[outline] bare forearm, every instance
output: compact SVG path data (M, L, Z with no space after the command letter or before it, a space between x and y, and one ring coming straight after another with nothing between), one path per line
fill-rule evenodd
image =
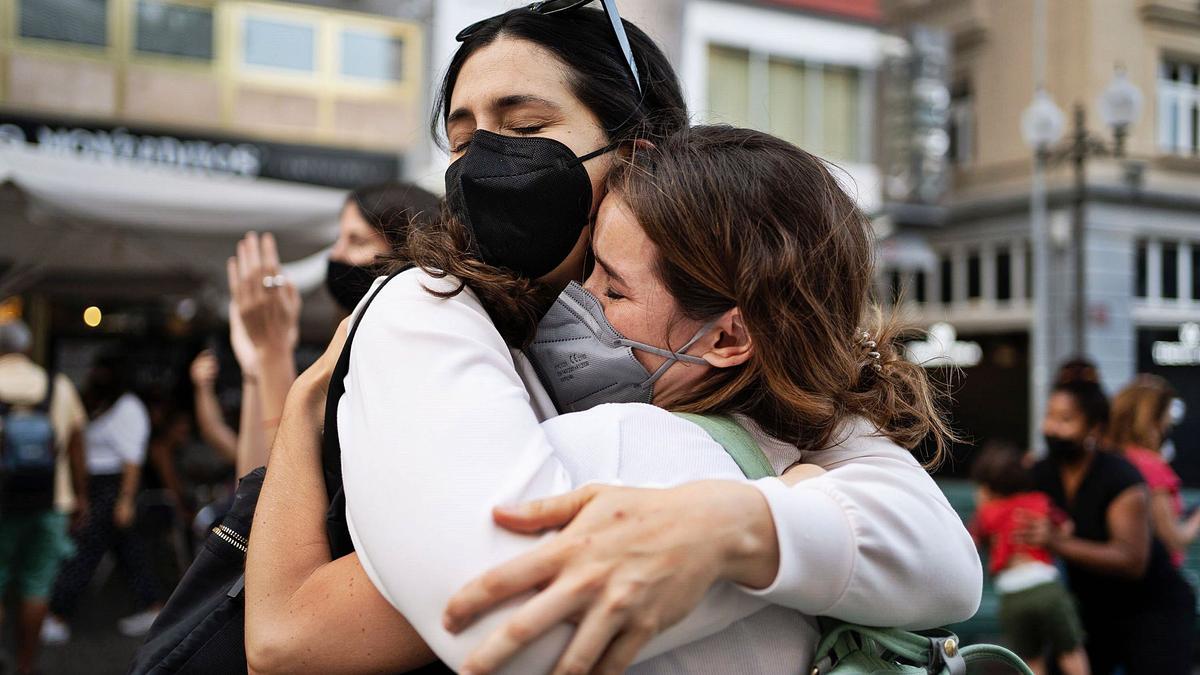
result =
M409 623L378 593L355 554L331 561L325 531L326 496L319 459L317 408L312 400L297 405L307 395L297 390L285 408L284 419L274 444L273 459L256 511L246 568L247 592L246 647L252 673L363 673L408 671L433 661L433 654ZM342 645L347 649L311 649L311 644Z
M280 422L289 390L296 378L293 349L268 349L259 351L260 371L259 393L261 401L264 435L269 446Z
M1137 580L1145 573L1147 557L1116 541L1100 542L1070 537L1059 540L1051 546L1053 552L1071 563L1090 568L1094 571Z
M128 463L124 463L123 468L118 499L132 500L136 497L139 485L142 467L138 464Z
M221 455L231 462L237 462L237 434L225 423L215 391L210 387L195 387L195 410L197 425L201 438Z
M268 443L263 427L262 405L257 380L249 378L243 378L241 410L237 440L236 465L237 475L242 477L257 467L266 465L268 453Z

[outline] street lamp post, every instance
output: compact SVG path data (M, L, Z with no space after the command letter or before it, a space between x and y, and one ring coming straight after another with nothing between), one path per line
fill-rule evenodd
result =
M1031 229L1030 236L1033 264L1033 315L1030 327L1031 356L1030 407L1031 446L1036 446L1036 421L1042 412L1049 387L1049 370L1052 357L1049 340L1050 335L1049 282L1049 245L1045 175L1049 149L1061 138L1065 124L1062 113L1044 90L1039 88L1031 104L1022 115L1022 134L1025 141L1034 151L1030 209Z
M1050 345L1049 270L1049 239L1047 227L1046 167L1069 158L1073 167L1073 236L1074 278L1072 318L1074 352L1082 357L1086 352L1086 222L1085 217L1087 160L1094 155L1111 155L1118 159L1123 157L1128 129L1138 118L1141 108L1141 93L1127 78L1122 68L1118 67L1114 78L1099 100L1100 116L1113 132L1112 148L1087 131L1085 109L1080 103L1074 107L1072 135L1066 144L1056 147L1064 131L1064 115L1040 86L1022 117L1022 136L1035 153L1031 191L1031 243L1033 247L1033 318L1031 324L1032 367L1031 388L1031 424L1041 414L1049 384L1049 370L1053 357Z

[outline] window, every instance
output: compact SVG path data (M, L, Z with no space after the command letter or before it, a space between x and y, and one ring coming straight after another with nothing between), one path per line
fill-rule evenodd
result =
M943 305L950 305L953 300L953 264L952 259L948 257L943 257L940 263L940 297Z
M1009 249L1003 248L998 251L996 258L996 299L999 301L1009 301L1012 297L1012 257Z
M136 7L136 48L138 52L168 55L207 61L211 61L213 57L213 13L211 8L152 0L138 0Z
M1160 65L1158 88L1158 132L1160 149L1169 153L1194 156L1200 154L1200 62L1171 59L1164 59Z
M927 282L927 273L923 270L918 270L915 274L914 280L915 290L914 296L917 303L924 304L927 300L926 286Z
M968 299L979 299L982 295L982 281L981 260L979 252L974 251L968 254L967 263L967 273Z
M1143 240L1136 243L1136 265L1135 296L1139 298L1146 298L1148 294L1148 243Z
M1178 260L1179 245L1174 242L1163 242L1161 249L1161 297L1165 299L1177 299L1179 295Z
M401 39L384 32L355 29L348 29L341 32L340 51L340 73L344 76L380 81L403 81L403 62L404 43Z
M1192 291L1191 298L1195 301L1200 300L1200 247L1194 242L1191 249L1191 277L1190 282Z
M811 84L803 63L774 57L770 59L768 80L769 132L801 147L812 147L812 134L806 132L806 122L810 117L806 109L809 99L805 89Z
M709 53L708 86L709 110L716 121L745 126L750 124L749 103L749 51L716 46L710 46Z
M19 33L20 37L51 40L104 47L108 42L107 36L108 8L107 0L19 0Z
M954 165L961 166L970 162L973 156L974 142L973 98L967 82L961 80L951 88L951 99L948 117L948 123L949 149L947 154L949 162Z
M310 23L257 16L249 16L243 24L243 61L247 65L289 70L299 72L313 72L315 68L316 27Z
M767 131L819 155L835 160L861 161L866 155L862 137L864 112L862 73L856 68L805 62L738 48L710 45L708 49L708 110L712 121L751 127Z
M1030 301L1033 297L1034 285L1033 277L1034 277L1032 248L1031 243L1027 243L1024 247L1025 298Z

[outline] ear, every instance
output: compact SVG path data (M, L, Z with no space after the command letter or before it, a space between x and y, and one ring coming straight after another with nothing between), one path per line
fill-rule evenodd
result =
M753 353L753 343L739 310L736 306L725 313L712 328L706 342L711 348L700 357L716 368L728 368L744 364L750 359Z
M656 146L652 141L646 138L638 138L628 142L621 143L617 148L616 152L621 159L628 159L638 152L642 152L654 149Z

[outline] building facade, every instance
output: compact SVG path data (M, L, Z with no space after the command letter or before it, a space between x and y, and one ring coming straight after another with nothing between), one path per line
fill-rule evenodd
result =
M0 298L18 294L38 337L39 355L50 361L85 361L96 346L116 340L156 343L201 339L206 312L215 321L224 304L224 265L238 238L248 230L275 232L286 261L314 254L332 244L346 188L402 177L427 162L428 25L433 3L428 0L381 0L308 3L230 0L0 0ZM322 293L307 296L306 326L313 339L326 337L334 312ZM104 319L92 327L81 319L84 308L100 307Z
M1076 355L1075 232L1083 231L1083 355L1097 362L1105 389L1112 394L1139 372L1157 372L1173 382L1192 412L1174 438L1182 457L1177 465L1191 483L1200 476L1200 372L1193 358L1157 359L1155 343L1183 343L1195 333L1186 327L1200 319L1200 63L1200 6L1187 0L1082 0L1046 3L1044 88L1066 115L1068 143L1078 112L1092 142L1081 183L1070 158L1051 160L1048 170L1049 290L1051 365ZM879 284L918 328L942 322L955 326L961 341L975 341L983 347L981 362L963 369L954 417L975 442L1002 439L1022 444L1035 437L1040 411L1030 410L1030 345L1033 278L1030 195L1034 151L1022 140L1021 119L1035 92L1035 0L885 0L882 4L888 29L900 35L918 26L939 31L949 39L948 180L944 195L927 218L907 218L904 205L893 204L895 236L917 241L927 252L924 264L885 266ZM1128 128L1122 155L1117 157L1114 133L1101 118L1100 99L1117 69L1123 70L1144 97L1141 117Z

